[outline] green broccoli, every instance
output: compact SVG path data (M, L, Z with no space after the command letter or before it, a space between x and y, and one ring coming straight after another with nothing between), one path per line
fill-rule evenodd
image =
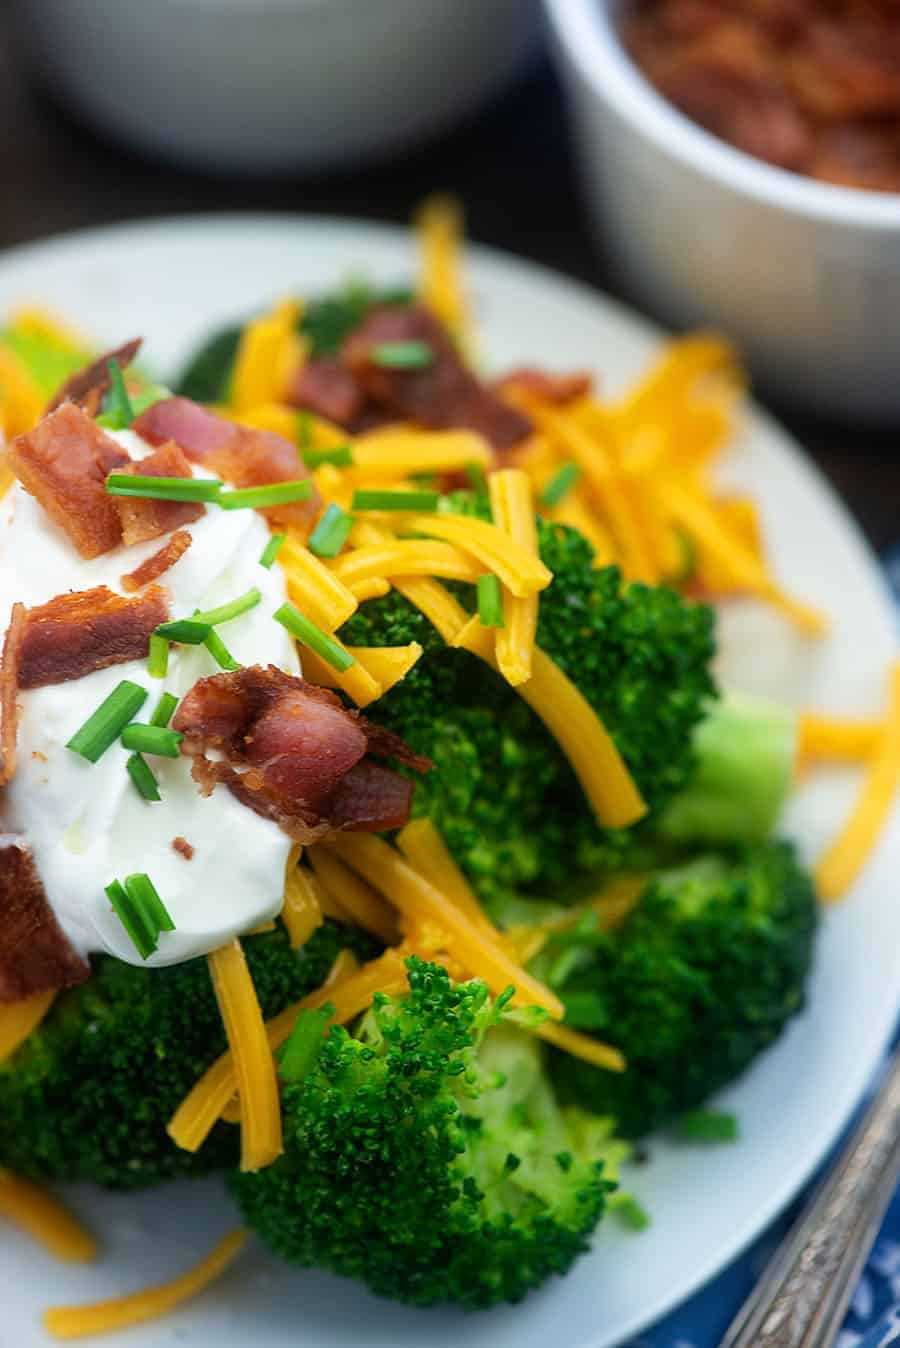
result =
M103 956L95 961L90 981L60 997L43 1023L0 1069L0 1163L35 1179L86 1180L114 1189L137 1189L177 1177L204 1174L233 1164L238 1153L237 1130L221 1123L196 1155L178 1149L166 1135L166 1124L177 1106L213 1060L227 1048L205 960L199 959L164 969L144 969ZM247 958L264 1014L270 1017L321 983L340 948L350 943L365 957L373 953L369 939L327 922L300 953L292 950L282 929L244 939Z
M541 1044L516 1024L526 1013L508 1011L508 994L493 1000L480 980L454 986L443 968L410 958L408 998L379 997L354 1034L332 1028L306 1074L284 1089L285 1155L259 1174L234 1174L230 1184L248 1223L277 1254L300 1266L322 1266L364 1282L378 1294L417 1305L454 1301L471 1308L518 1300L552 1274L564 1274L585 1247L613 1186L607 1178L622 1155L622 1145L610 1141L608 1124L567 1117L559 1110L543 1070Z
M406 678L366 712L402 735L416 750L432 758L436 768L418 784L413 812L430 814L454 855L489 908L514 894L542 898L563 894L572 902L601 876L620 867L635 846L635 833L599 829L573 772L554 739L513 689L468 652L449 650L424 617L397 592L362 605L340 632L351 645L391 645L419 641L426 653ZM538 641L601 715L655 816L689 780L693 769L692 734L716 692L708 669L714 650L713 619L709 608L686 601L669 589L622 584L617 568L592 569L592 548L575 530L538 521L540 552L555 578L541 596Z
M696 858L677 868L657 873L638 904L620 927L606 934L588 920L551 941L531 966L556 989L566 1006L566 1023L617 1045L627 1057L628 1069L622 1076L593 1068L560 1054L552 1055L552 1075L563 1096L595 1111L614 1116L622 1136L636 1137L672 1122L676 1117L701 1105L713 1092L739 1075L803 1006L818 917L814 890L790 843L776 841Z

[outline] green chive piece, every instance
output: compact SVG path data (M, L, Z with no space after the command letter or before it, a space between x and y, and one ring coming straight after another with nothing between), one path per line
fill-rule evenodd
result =
M124 748L142 753L175 759L180 756L180 747L183 737L180 733L164 727L141 723L133 723L125 726L121 735L121 741Z
M248 592L234 600L210 610L203 612L198 611L193 614L191 621L208 625L214 627L230 621L257 606L260 602L262 597L261 592L257 587L252 587Z
M218 497L218 505L227 510L250 508L262 509L278 505L309 500L312 495L313 487L309 479L300 479L261 486L222 491Z
M303 451L310 449L312 444L312 435L313 425L311 413L305 410L300 410L297 415L297 439L299 448Z
M700 1109L683 1115L678 1121L676 1130L679 1137L687 1141L703 1143L733 1143L739 1139L739 1125L736 1117L731 1113Z
M286 539L286 534L274 534L266 546L260 558L260 565L267 569L271 569L278 557L281 549Z
M170 398L172 394L170 390L160 385L151 385L137 393L129 395L134 416L137 417L143 412L160 401Z
M342 549L353 526L353 517L346 513L336 504L332 503L328 507L314 529L308 540L309 550L319 557L328 558L336 557Z
M214 503L218 501L222 485L220 481L212 479L171 478L137 474L111 473L106 480L106 491L110 494L116 496L189 502Z
M610 1196L607 1207L628 1230L639 1232L648 1229L651 1224L651 1219L647 1211L634 1195L627 1193L619 1192Z
M316 653L327 663L339 672L344 672L356 663L355 658L297 610L295 606L289 603L284 603L273 616L283 626L298 640Z
M146 873L139 873L126 877L124 884L125 892L132 902L142 907L159 931L175 931L175 925L150 878Z
M142 707L148 696L146 689L124 679L100 705L68 742L66 747L95 764L119 737L124 729Z
M493 572L479 576L477 583L477 598L479 618L482 627L501 628L505 626L503 607L503 600L502 589L498 578Z
M369 489L358 489L353 493L352 510L371 511L395 511L399 510L421 512L432 512L438 510L441 495L435 491L420 490L416 491L400 491Z
M208 622L195 619L182 619L161 624L156 630L156 635L160 636L169 641L187 645L199 645L204 644L212 628Z
M313 469L326 465L331 465L337 467L350 467L354 463L352 448L348 445L343 445L328 449L321 449L303 448L302 453L303 461L308 468Z
M159 802L161 797L156 779L142 755L138 753L133 753L126 762L126 768L137 791L146 801Z
M484 469L480 463L474 462L466 463L464 470L472 490L481 495L486 495L488 492L488 486Z
M579 465L573 462L567 462L554 474L541 491L539 499L545 506L552 507L559 505L568 494L581 475L581 469Z
M309 1072L315 1064L330 1017L334 1014L333 1004L327 1003L319 1009L307 1009L300 1011L292 1031L279 1056L279 1075L283 1081L293 1083L301 1081Z
M433 363L434 355L432 348L424 341L404 341L382 342L372 347L371 354L372 363L382 368L400 370L419 370L427 368Z
M168 671L169 649L169 643L167 639L156 632L150 636L149 648L148 671L151 677L159 679L165 678Z
M104 889L118 918L142 959L146 960L157 948L157 940L158 932L154 932L153 925L144 909L135 904L119 881L114 881Z
M207 649L220 668L229 671L241 669L240 663L233 657L223 641L216 631L212 630L204 643Z
M106 429L121 430L130 427L135 415L125 384L120 366L115 359L110 359L107 364L110 380L110 388L106 400L105 410L101 416L96 421Z
M172 693L166 692L162 696L151 717L149 724L154 727L164 728L168 726L178 702L178 698Z

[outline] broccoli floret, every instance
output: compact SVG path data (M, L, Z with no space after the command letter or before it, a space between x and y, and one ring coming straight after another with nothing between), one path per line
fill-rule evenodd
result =
M619 928L607 934L586 923L549 943L533 966L554 985L566 1006L566 1023L618 1045L628 1060L628 1069L622 1076L593 1068L560 1054L553 1054L552 1074L563 1095L596 1112L612 1114L624 1137L640 1136L701 1105L713 1092L739 1075L781 1032L790 1018L803 1008L818 916L812 884L789 843L778 841L703 856L655 876L637 906Z
M419 641L426 653L406 678L366 712L396 731L436 765L418 785L413 812L429 814L487 906L501 902L512 893L542 898L564 894L570 902L600 875L620 867L635 841L632 834L599 828L575 776L555 740L513 689L468 652L449 650L424 617L397 592L364 604L342 629L342 637L352 645L391 645ZM540 551L555 580L540 596L538 641L602 716L654 815L687 783L693 767L691 736L715 692L708 666L714 651L713 618L709 608L684 600L669 589L622 584L617 568L592 569L592 547L573 529L538 521Z
M255 1174L235 1174L230 1182L247 1221L276 1254L300 1266L321 1266L362 1281L378 1294L417 1305L454 1301L471 1308L518 1300L552 1274L566 1273L603 1211L608 1182L601 1158L605 1150L615 1162L619 1153L607 1134L565 1119L544 1076L540 1043L511 1023L504 996L493 1001L480 980L454 986L443 968L409 959L409 996L397 999L380 998L355 1033L332 1028L307 1076L284 1090L285 1154L274 1166Z
M60 997L45 1020L14 1056L0 1067L0 1163L35 1179L86 1180L114 1189L137 1189L177 1177L197 1175L234 1165L238 1151L237 1130L221 1123L196 1155L178 1149L165 1132L170 1115L213 1060L227 1048L224 1033L204 958L161 969L138 968L108 957L99 957L88 983ZM301 952L292 951L282 930L247 938L243 945L264 1014L270 1017L321 983L338 951L348 943L366 958L373 952L369 939L327 922Z

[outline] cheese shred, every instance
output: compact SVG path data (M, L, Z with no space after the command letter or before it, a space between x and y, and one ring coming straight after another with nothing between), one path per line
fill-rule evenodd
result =
M515 687L526 682L532 674L539 600L536 594L521 598L506 591L503 602L504 626L496 632L496 657L500 672L510 685ZM490 475L488 479L491 506L495 523L509 537L531 554L538 556L537 534L530 479L521 469L502 469Z
M869 758L879 746L884 734L884 723L879 720L834 717L812 712L802 712L798 721L798 759L801 764L817 761L858 762Z
M55 989L36 994L24 1000L7 1004L0 1004L0 1065L8 1060L28 1037L40 1024L47 1014L56 996Z
M281 916L288 935L291 948L298 949L304 946L322 923L324 917L314 885L308 883L311 878L308 871L299 865L302 849L296 845L291 851L286 868L283 906Z
M60 1202L31 1182L0 1167L0 1216L24 1231L45 1249L60 1260L71 1262L88 1262L97 1255L97 1243Z
M386 945L392 945L397 939L397 925L394 910L372 888L345 866L331 850L323 846L317 846L309 849L308 856L314 872L323 888L335 897L340 908L346 911L353 922L377 937Z

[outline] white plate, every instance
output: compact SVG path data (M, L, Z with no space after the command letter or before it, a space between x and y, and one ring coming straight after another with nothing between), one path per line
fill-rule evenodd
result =
M900 1001L896 951L900 945L900 815L896 817L847 904L828 915L819 948L810 1009L721 1102L740 1116L743 1139L736 1147L689 1149L655 1141L651 1161L628 1181L653 1213L653 1227L640 1237L607 1228L567 1280L554 1282L521 1306L472 1317L449 1309L421 1313L375 1300L353 1284L315 1273L291 1272L255 1248L216 1289L164 1321L104 1340L110 1347L157 1348L175 1343L260 1348L457 1348L461 1341L477 1348L605 1348L639 1331L713 1275L763 1229L802 1185L843 1127L887 1041ZM355 272L389 283L409 277L413 261L408 237L396 230L347 222L251 217L165 221L85 233L16 250L0 260L0 314L23 299L42 299L109 344L143 332L151 365L172 372L207 331L290 289L319 292ZM811 465L771 420L752 410L726 472L750 485L761 501L777 568L796 591L834 616L835 635L823 644L807 644L751 605L734 608L725 622L729 681L773 691L792 701L863 713L881 705L885 667L896 651L894 612L877 568L854 523ZM104 1239L106 1253L94 1268L61 1267L7 1232L0 1234L0 1282L5 1292L0 1342L22 1348L47 1342L37 1324L41 1308L121 1293L186 1268L235 1219L215 1182L127 1198L78 1191L74 1202ZM483 348L496 368L535 360L561 368L595 366L605 388L619 387L641 371L659 342L659 333L601 296L537 267L473 248L469 265ZM821 849L849 801L853 780L838 774L801 791L790 807L789 825L811 857Z

